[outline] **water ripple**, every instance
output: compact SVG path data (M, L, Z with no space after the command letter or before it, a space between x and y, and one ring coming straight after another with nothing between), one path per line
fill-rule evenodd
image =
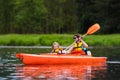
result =
M107 61L107 63L114 64L120 64L120 61Z

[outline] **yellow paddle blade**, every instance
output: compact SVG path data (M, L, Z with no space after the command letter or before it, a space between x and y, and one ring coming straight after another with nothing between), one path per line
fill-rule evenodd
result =
M100 25L97 23L93 25L88 29L88 30L86 34L87 35L88 34L92 34L99 30L100 29Z

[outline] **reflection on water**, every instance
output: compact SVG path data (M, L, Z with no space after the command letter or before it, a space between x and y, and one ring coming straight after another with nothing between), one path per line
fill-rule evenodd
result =
M20 66L2 67L0 68L4 69L2 74L4 74L4 76L6 72L10 72L6 74L6 77L1 78L3 77L0 78L0 79L4 79L17 80L15 79L20 80L85 80L100 79L105 80L106 76L105 77L106 73L106 65L91 65L93 66L89 65L28 65L24 66Z

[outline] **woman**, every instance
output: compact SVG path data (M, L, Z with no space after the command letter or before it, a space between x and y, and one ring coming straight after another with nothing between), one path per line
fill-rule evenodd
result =
M76 54L85 55L86 54L84 50L83 51L83 46L84 48L88 48L88 47L87 43L83 40L81 35L79 34L75 34L73 38L74 39L74 43L72 45L67 51L67 53Z

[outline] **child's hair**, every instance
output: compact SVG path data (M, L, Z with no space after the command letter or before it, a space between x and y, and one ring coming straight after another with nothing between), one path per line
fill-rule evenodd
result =
M52 50L54 45L58 45L59 48L60 46L58 42L53 42L52 46Z
M59 45L59 43L57 42L53 42L53 45Z

